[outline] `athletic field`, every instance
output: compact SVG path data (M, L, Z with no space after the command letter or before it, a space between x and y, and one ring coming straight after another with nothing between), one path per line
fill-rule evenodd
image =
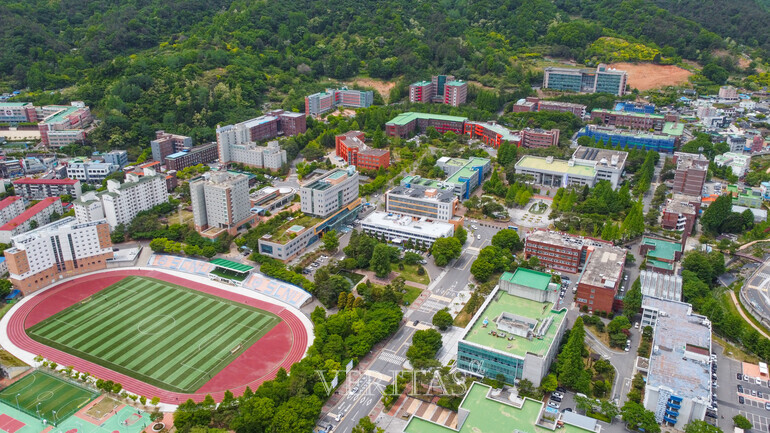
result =
M184 393L193 393L282 320L277 315L245 305L148 277L130 276L42 321L27 330L28 336L39 342L167 390Z
M12 407L17 409L17 397L18 399L18 409L32 416L38 416L47 419L49 423L60 422L72 415L99 395L86 389L72 384L60 378L39 371L35 371L0 391L0 400Z

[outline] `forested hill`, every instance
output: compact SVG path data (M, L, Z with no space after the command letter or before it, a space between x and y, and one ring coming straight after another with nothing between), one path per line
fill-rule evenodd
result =
M288 109L302 109L304 95L322 89L332 81L343 81L362 76L398 81L393 96L398 99L404 96L405 83L436 73L450 73L462 79L479 81L500 94L485 109L493 111L516 91L540 82L543 66L523 67L520 60L545 56L571 57L580 62L607 61L595 47L597 38L608 36L624 39L660 52L666 61L680 57L709 62L708 53L727 46L723 38L695 22L660 9L650 0L405 0L306 0L278 1L228 0L96 0L87 2L34 0L27 2L0 0L0 89L29 88L34 94L23 96L38 103L58 103L75 99L85 101L103 121L92 139L97 146L130 149L134 155L159 128L192 135L197 140L212 138L215 124L234 122L262 112L267 104ZM63 94L34 91L64 89Z
M750 47L760 47L770 52L770 31L768 27L770 23L770 1L764 0L653 0L657 5L673 13L700 23L704 27L725 37L729 37Z

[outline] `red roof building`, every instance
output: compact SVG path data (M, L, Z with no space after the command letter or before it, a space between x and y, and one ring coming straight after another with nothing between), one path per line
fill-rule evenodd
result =
M340 157L349 164L361 169L376 170L389 167L390 163L390 151L386 149L373 149L365 145L364 140L364 133L361 131L351 131L335 137L336 155Z
M25 208L24 201L21 197L15 196L11 196L0 201L0 224L4 224L23 213Z
M82 192L81 184L80 180L74 179L46 179L20 178L12 182L14 189L16 195L31 200L41 200L50 197L58 197L64 195L69 195L75 198L79 198Z
M42 226L51 222L51 215L55 212L60 215L64 212L60 197L48 197L23 212L0 227L0 242L7 244L11 242L12 237L33 229L32 222L35 221L37 226Z

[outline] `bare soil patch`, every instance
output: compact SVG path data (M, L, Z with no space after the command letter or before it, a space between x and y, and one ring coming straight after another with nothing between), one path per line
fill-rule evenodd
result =
M381 95L387 103L391 89L395 87L395 82L384 81L382 80L362 77L354 79L346 83L350 85L354 84L360 86L367 87L371 87Z
M674 85L679 85L687 83L688 79L693 73L674 65L658 65L646 63L635 64L631 63L614 63L609 67L627 71L628 75L628 83L632 88L636 88L641 91L648 90L660 87Z

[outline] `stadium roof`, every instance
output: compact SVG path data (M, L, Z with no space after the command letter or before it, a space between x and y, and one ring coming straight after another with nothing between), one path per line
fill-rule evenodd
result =
M209 262L218 267L238 272L243 273L250 271L254 267L252 266L246 265L225 259L221 259L217 258L219 259L214 259Z

